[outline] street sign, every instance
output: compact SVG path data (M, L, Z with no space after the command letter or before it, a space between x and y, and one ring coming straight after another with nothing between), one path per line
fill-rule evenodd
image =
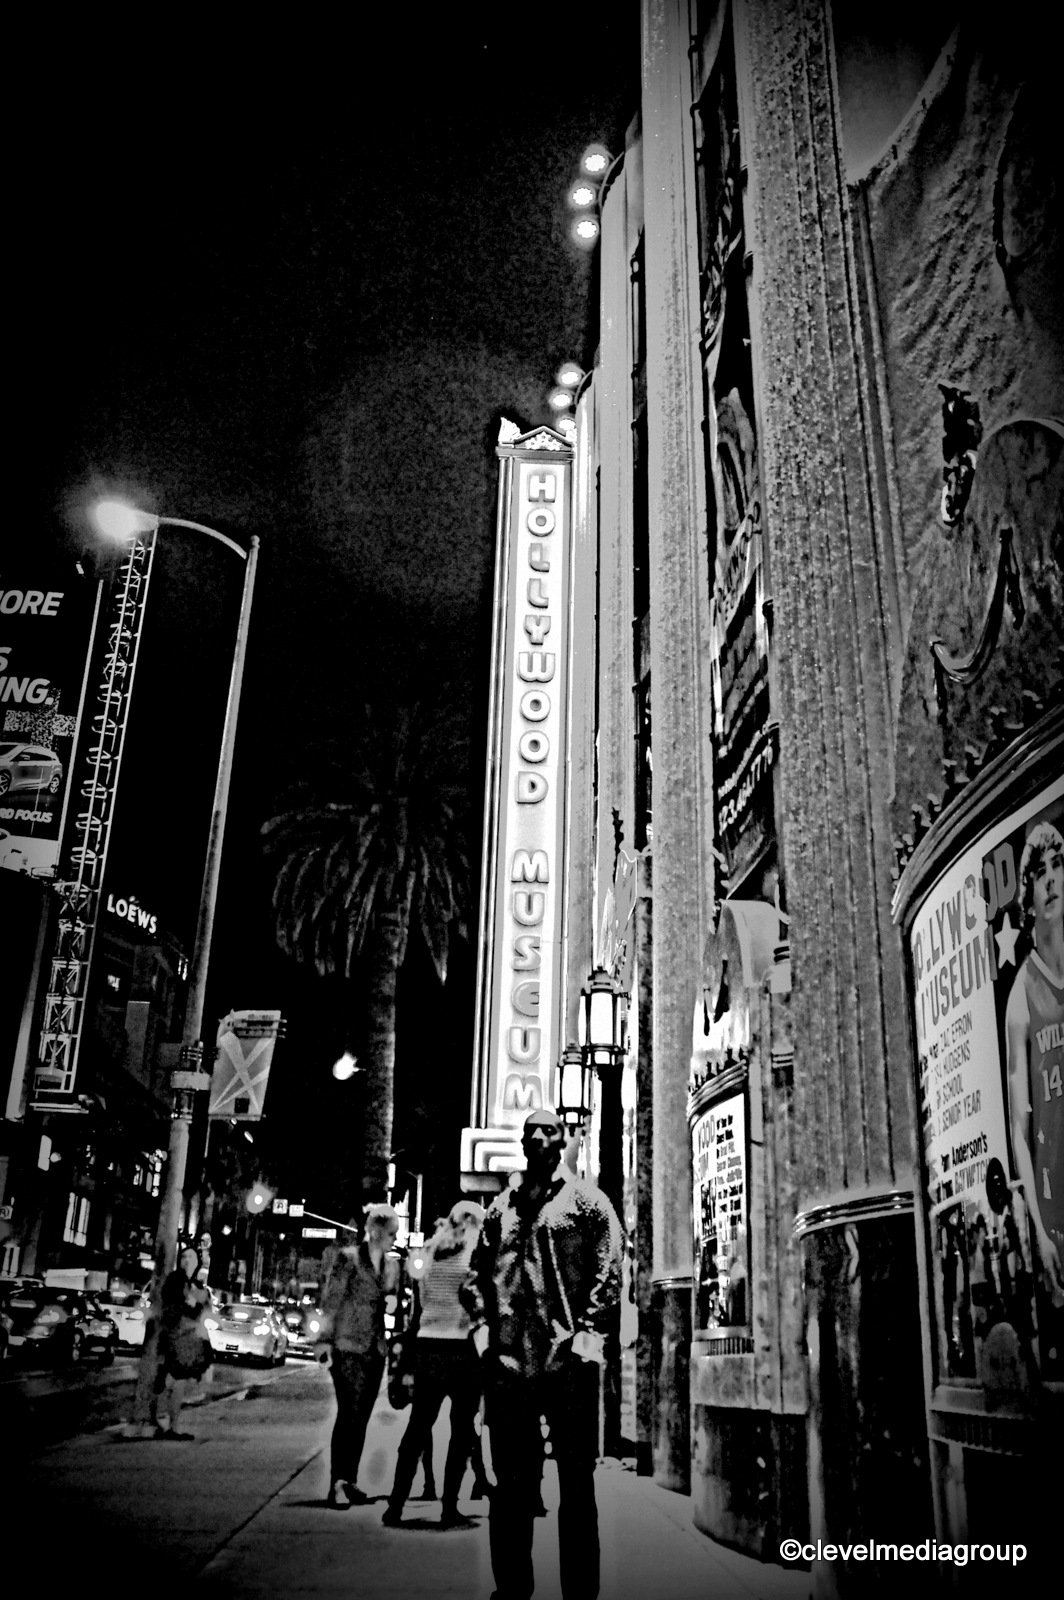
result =
M338 1231L334 1228L303 1227L302 1232L302 1237L307 1238L318 1238L335 1239Z
M272 1209L275 1214L283 1215L288 1214L289 1208L287 1199L281 1198L274 1198L272 1202Z
M293 1217L301 1217L304 1213L304 1204L301 1202L293 1202L289 1205L288 1214Z

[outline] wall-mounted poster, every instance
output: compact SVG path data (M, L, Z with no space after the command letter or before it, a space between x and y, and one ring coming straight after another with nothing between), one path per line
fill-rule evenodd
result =
M936 1309L938 1380L996 1381L994 1374L1011 1374L1010 1384L1064 1378L1064 792L1059 780L987 833L944 873L919 907L909 935Z
M704 1329L743 1326L749 1322L748 1279L745 1103L742 1093L720 1101L696 1119L691 1130L694 1180L693 1217L697 1328Z

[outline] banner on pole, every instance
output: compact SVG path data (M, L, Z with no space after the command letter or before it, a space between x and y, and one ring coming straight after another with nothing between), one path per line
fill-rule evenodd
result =
M231 1120L259 1120L263 1113L263 1104L276 1042L283 1033L283 1020L279 1011L232 1011L219 1022L216 1056L212 1076L208 1113L210 1117Z

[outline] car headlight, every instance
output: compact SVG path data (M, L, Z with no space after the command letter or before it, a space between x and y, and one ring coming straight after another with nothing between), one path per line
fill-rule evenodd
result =
M209 1331L216 1331L219 1325L213 1318L204 1318L204 1327Z
M320 1329L320 1322L316 1320L312 1320L309 1324L309 1330L313 1333L317 1333Z

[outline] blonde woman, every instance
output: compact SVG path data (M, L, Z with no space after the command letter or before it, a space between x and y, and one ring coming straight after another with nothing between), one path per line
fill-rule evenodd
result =
M445 1467L440 1527L449 1528L473 1525L458 1513L458 1497L474 1443L474 1421L480 1397L479 1364L471 1344L469 1318L459 1301L459 1290L466 1277L472 1252L480 1233L484 1212L475 1202L458 1202L435 1232L426 1251L426 1266L415 1287L417 1302L412 1328L415 1336L413 1394L410 1419L399 1447L395 1479L383 1521L387 1526L399 1526L419 1460L431 1445L433 1427L445 1398L451 1401L450 1438Z

